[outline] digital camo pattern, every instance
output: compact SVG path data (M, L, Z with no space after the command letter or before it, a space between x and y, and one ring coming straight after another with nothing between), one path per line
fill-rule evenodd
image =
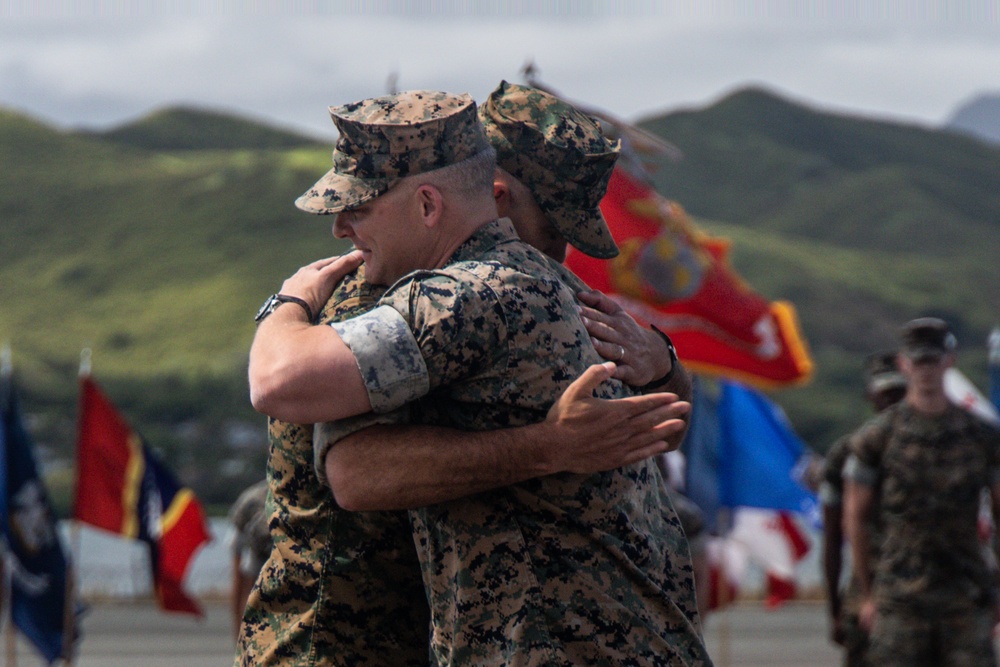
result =
M687 542L653 460L598 475L554 475L410 513L432 608L434 657L439 665L711 665L700 635ZM461 247L444 270L417 272L389 289L381 303L393 306L408 320L423 354L434 390L414 408L421 423L483 431L541 421L558 395L589 365L600 361L574 308L574 296L551 272L548 260L518 240L508 219L486 225ZM598 393L605 398L622 395L622 385L607 382Z
M924 609L915 609L898 606L880 611L875 630L872 635L868 654L870 667L996 667L997 663L992 637L994 622L994 610L988 607L971 608L961 613L943 614Z
M480 108L479 115L491 145L496 149L498 166L517 178L532 192L539 206L561 235L572 245L586 254L599 258L612 258L619 252L599 208L619 153L618 141L609 141L596 121L560 99L544 91L503 81Z
M839 623L844 634L844 667L865 667L871 664L866 659L868 644L868 634L860 625L860 615L861 593L859 584L852 573L842 592ZM824 505L843 507L844 489L844 469L851 452L849 444L853 433L837 439L825 455L821 486L821 498ZM869 562L873 564L878 562L879 547L882 537L877 506L877 496L874 501L875 509L868 518L866 523L869 537Z
M238 643L236 665L416 667L428 663L427 633L428 611L406 512L354 513L337 508L328 488L321 485L313 471L312 426L269 421L270 450L268 464L270 523L274 547L248 602ZM345 318L370 307L380 290L366 284L361 273L346 278L331 299L322 317L325 322Z
M922 416L904 402L889 408L868 422L851 440L850 448L862 467L877 473L879 510L884 532L880 555L874 570L874 594L880 609L897 605L940 612L989 604L994 596L993 579L978 538L977 525L981 491L996 481L1000 466L1000 432L955 406L939 417ZM855 479L864 480L860 470Z
M473 157L490 148L477 116L475 103L470 96L431 91L408 91L330 108L330 113L339 133L333 154L333 168L309 190L296 200L297 207L310 213L331 214L357 207L387 191L394 180L442 168Z

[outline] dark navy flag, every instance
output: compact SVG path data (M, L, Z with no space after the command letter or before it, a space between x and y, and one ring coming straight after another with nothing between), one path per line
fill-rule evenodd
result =
M10 612L13 623L50 663L64 656L64 638L66 615L68 562L58 534L54 513L46 490L37 470L31 439L24 427L16 394L11 378L0 378L0 411L3 417L0 432L0 526L8 555L7 563L10 568L11 586Z
M685 456L685 494L702 510L708 532L717 533L717 521L721 507L719 483L719 442L718 395L699 378L695 376L692 400L692 408L689 427L682 444L682 451Z

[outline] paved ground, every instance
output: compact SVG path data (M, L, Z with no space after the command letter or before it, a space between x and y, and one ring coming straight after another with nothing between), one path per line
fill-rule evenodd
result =
M231 623L225 602L206 603L206 618L200 621L185 616L161 613L150 603L94 603L83 623L84 637L76 667L228 667L232 665L233 649ZM706 628L706 640L717 667L832 667L839 664L838 652L826 641L826 628L822 603L816 602L791 603L776 611L766 611L757 603L746 603L709 617ZM44 664L23 640L18 640L16 662L19 666ZM14 667L8 651L2 664Z

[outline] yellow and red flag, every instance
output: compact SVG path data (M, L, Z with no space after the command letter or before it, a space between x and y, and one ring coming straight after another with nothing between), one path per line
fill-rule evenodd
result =
M686 367L695 372L731 378L763 389L801 384L810 378L813 365L792 304L784 301L770 302L752 290L731 267L727 257L729 240L707 236L692 223L680 205L661 196L651 186L619 166L613 174L600 208L622 253L611 260L597 260L571 248L565 264L592 288L603 291L621 304L641 324L653 324L670 335Z
M81 399L78 438L74 519L128 538L141 540L149 546L155 595L163 610L202 615L201 606L183 590L184 577L195 553L210 537L203 508L191 490L180 485L169 470L162 464L137 432L132 429L90 376L81 378Z

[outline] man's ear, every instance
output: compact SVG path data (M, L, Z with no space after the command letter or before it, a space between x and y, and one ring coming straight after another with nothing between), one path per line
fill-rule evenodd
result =
M415 195L422 223L427 227L432 227L436 226L443 214L444 206L443 198L439 189L433 185L427 184L423 184L417 188Z
M493 188L493 194L499 217L509 217L511 206L511 194L509 186L505 181L495 178Z

